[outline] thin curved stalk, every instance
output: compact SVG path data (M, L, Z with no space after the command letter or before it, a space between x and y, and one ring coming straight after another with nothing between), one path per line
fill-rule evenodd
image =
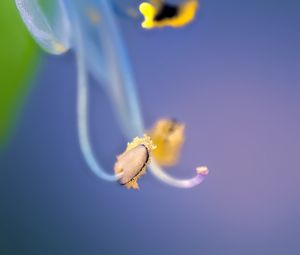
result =
M118 180L120 176L112 175L108 174L98 163L95 157L89 141L89 136L88 113L88 100L89 102L88 93L88 89L86 69L84 52L79 24L77 24L76 35L76 49L78 81L77 104L78 126L78 131L80 147L82 151L84 157L87 163L91 169L98 177L107 181L114 181Z
M207 172L205 173L197 172L197 174L193 177L189 179L181 179L175 178L170 175L166 173L166 171L161 168L156 162L152 161L150 164L151 173L157 178L161 181L167 183L168 185L173 186L179 188L191 188L200 184L205 178L207 174Z
M142 116L139 105L135 83L132 73L131 67L129 63L127 53L124 47L124 44L113 13L111 2L106 0L98 0L97 4L101 17L101 21L99 25L99 39L103 48L103 52L107 66L107 84L105 87L117 114L123 132L127 137L128 139L132 139L133 137L143 135L143 129L144 131Z

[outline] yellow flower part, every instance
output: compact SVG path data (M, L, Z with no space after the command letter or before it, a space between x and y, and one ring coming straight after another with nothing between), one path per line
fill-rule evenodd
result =
M138 181L140 177L146 173L146 166L150 163L152 152L156 147L153 143L150 137L145 134L143 138L136 137L132 142L127 145L125 152L118 156L115 165L114 170L116 175L122 174L119 180L120 184L125 186L129 189L131 188L135 189L139 189Z
M145 2L141 3L139 7L140 11L144 17L144 21L142 23L142 27L146 29L159 28L168 26L173 27L181 27L186 25L193 21L195 17L198 6L198 0L188 0L184 3L180 5L173 5L164 3L164 1L160 0L152 0L151 3Z
M179 159L182 146L185 140L185 125L174 120L168 119L162 119L158 121L148 133L154 143L156 144L157 148L153 153L153 157L158 164L162 166L172 166L176 164Z

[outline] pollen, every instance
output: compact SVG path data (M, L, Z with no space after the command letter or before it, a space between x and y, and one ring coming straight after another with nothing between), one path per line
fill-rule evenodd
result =
M184 26L190 23L194 20L198 6L198 0L186 0L186 2L180 5L173 5L165 3L161 0L152 0L150 3L146 2L141 3L139 7L140 12L144 16L144 20L142 23L142 27L146 29L150 29L157 28L168 27L167 26L176 28Z
M148 133L152 140L157 146L157 150L153 151L153 156L155 160L159 165L164 166L171 166L175 165L178 161L180 157L182 146L185 140L185 125L175 120L169 119L162 119L157 121L153 127Z
M146 172L146 166L150 163L152 152L156 147L153 143L150 137L145 134L142 138L138 137L134 138L132 142L127 145L125 152L118 156L114 168L115 174L122 174L119 180L119 184L123 185L129 189L133 188L134 189L139 189L138 181Z

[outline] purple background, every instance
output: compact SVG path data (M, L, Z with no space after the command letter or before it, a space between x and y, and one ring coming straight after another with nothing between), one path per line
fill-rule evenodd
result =
M300 148L299 130L300 126L300 20L298 0L278 1L258 0L202 1L202 9L196 22L184 29L174 30L144 31L135 23L121 19L122 27L135 73L146 123L149 127L160 117L175 117L187 124L187 139L179 166L168 171L176 176L185 177L191 176L196 165L208 165L211 171L205 182L198 187L188 190L179 190L160 183L149 174L141 180L141 190L137 192L124 189L115 184L103 182L93 175L83 161L79 148L76 130L76 73L74 56L71 52L62 57L47 56L41 69L36 78L16 133L6 151L0 155L0 254L60 255L73 254L244 254L300 254L299 154ZM110 170L116 155L122 151L127 141L121 136L108 101L99 85L92 81L91 128L93 143L99 159Z

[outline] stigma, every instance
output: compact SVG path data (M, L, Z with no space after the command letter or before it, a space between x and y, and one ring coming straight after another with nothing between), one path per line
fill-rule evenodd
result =
M195 17L198 6L198 0L188 0L184 3L179 5L174 5L166 3L161 0L153 0L150 2L144 2L140 4L139 9L141 13L144 17L144 21L142 23L142 27L146 29L160 28L169 26L170 27L181 27L186 25L193 21Z
M207 166L201 166L196 168L196 172L201 175L204 176L208 175L209 171Z

